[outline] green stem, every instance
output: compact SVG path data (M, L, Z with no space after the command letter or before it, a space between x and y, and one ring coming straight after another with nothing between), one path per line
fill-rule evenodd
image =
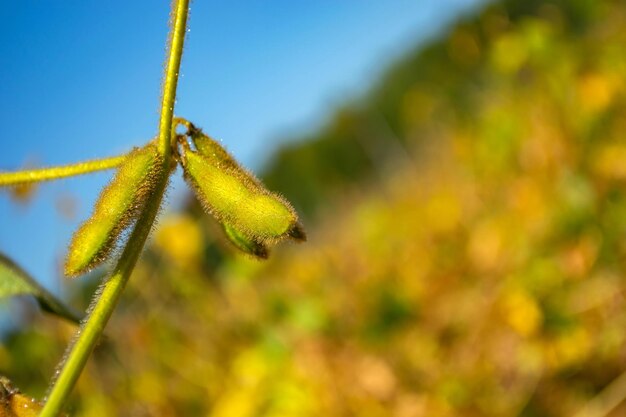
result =
M103 332L106 325L117 303L140 254L151 229L159 208L168 180L169 171L166 171L140 219L139 219L112 275L103 285L100 294L79 331L77 338L65 360L39 417L55 417L59 415L91 353Z
M165 73L159 129L159 152L168 158L171 152L171 141L172 125L177 85L181 61L186 30L189 4L189 0L177 0L173 6L172 28L169 40L170 51Z
M0 172L0 187L5 186L9 186L33 182L52 180L94 172L114 168L121 164L126 155L122 155L113 157L88 161L70 165L12 172Z
M55 417L59 415L89 356L103 332L107 322L111 315L132 272L156 218L169 179L171 160L171 135L173 110L175 102L178 74L183 47L189 4L189 0L178 0L173 5L173 22L163 96L159 132L159 150L164 157L164 173L154 193L136 224L112 275L103 285L102 290L94 304L77 337L48 396L40 417Z

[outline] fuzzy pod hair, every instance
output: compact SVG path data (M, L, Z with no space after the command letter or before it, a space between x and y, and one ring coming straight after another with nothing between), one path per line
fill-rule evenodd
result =
M223 222L222 227L226 236L231 243L231 244L244 253L260 259L267 259L269 256L269 250L267 245L252 238L250 238L241 233L235 228Z
M75 276L83 274L101 263L108 258L115 247L122 232L138 218L163 172L164 166L163 161L155 144L151 143L141 148L136 148L131 151L120 166L111 182L103 189L96 203L91 217L80 226L73 236L69 248L65 264L64 271L67 276Z
M192 150L184 143L181 158L185 178L195 191L204 208L216 218L220 223L225 224L249 241L254 241L264 244L271 244L289 236L298 240L305 240L305 236L295 211L287 201L277 194L267 190L257 178L241 167L236 162L219 143L205 135L192 130L191 136L197 151Z
M214 163L225 167L229 167L245 171L220 143L207 135L200 129L191 124L190 125L188 133L198 153L199 153ZM249 176L251 180L257 183L259 182L254 175L246 171L245 173Z

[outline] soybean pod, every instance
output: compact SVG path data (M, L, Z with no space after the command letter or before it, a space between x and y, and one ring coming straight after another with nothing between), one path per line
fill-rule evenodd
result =
M65 264L65 274L69 276L76 276L84 273L98 265L108 258L115 247L122 232L137 219L143 209L148 198L162 174L164 168L162 158L154 144L151 143L141 148L136 148L129 153L118 169L113 179L102 191L96 203L91 217L81 225L72 238Z
M195 191L198 198L206 210L214 216L218 221L249 241L253 241L267 245L288 237L298 240L306 240L304 232L298 221L297 214L290 204L278 194L270 192L254 175L242 168L230 154L216 141L206 135L200 130L191 125L188 133L192 140L195 150L193 150L185 140L182 144L181 162L184 169L185 178Z

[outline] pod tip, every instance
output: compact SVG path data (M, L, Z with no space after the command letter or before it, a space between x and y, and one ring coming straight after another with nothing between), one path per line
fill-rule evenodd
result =
M304 230L303 226L298 222L296 222L291 228L288 232L287 235L295 240L303 242L307 240L306 232Z

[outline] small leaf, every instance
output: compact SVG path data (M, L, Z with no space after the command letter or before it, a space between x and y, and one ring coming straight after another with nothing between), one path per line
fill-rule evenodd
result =
M42 309L48 312L59 316L78 324L80 322L80 318L73 310L47 291L20 267L6 256L0 253L0 298L4 298L22 295L30 295L35 297Z
M125 229L132 224L141 213L145 205L164 169L162 158L154 144L151 143L142 148L137 148L130 152L119 168L114 178L102 191L91 216L75 233L70 244L65 264L65 274L69 276L76 276L84 273L98 265L108 258L115 247L120 236Z
M224 223L222 226L226 236L233 245L240 250L245 253L261 259L267 259L269 255L269 251L266 245L244 235L228 224Z
M298 240L305 240L305 235L298 221L296 212L287 201L277 194L268 191L255 176L241 167L231 155L216 141L206 135L190 124L189 133L197 151L192 150L186 141L181 143L183 149L181 160L186 178L193 188L202 204L217 220L246 241L266 245L288 237Z

